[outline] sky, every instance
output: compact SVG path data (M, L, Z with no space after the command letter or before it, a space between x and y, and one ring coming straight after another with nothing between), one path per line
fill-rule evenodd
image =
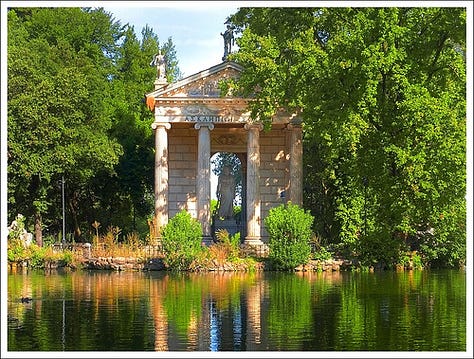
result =
M224 41L220 33L226 30L225 22L228 16L236 12L238 8L235 1L194 1L186 2L174 1L132 2L96 1L97 6L101 6L123 24L133 25L136 34L140 38L142 29L147 25L152 28L154 33L157 34L161 45L171 38L176 50L179 67L185 78L222 62L222 58L224 51Z

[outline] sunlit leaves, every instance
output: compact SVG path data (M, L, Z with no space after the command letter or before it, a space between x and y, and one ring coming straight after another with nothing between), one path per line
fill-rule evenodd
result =
M17 211L30 217L34 213L37 219L48 210L55 211L52 207L54 194L58 193L56 181L64 174L69 181L69 188L80 187L100 170L111 170L121 154L121 147L108 136L110 125L110 103L105 93L108 89L112 59L103 52L105 48L113 49L113 28L108 15L99 10L86 12L78 8L32 8L29 12L18 9L9 9L8 86L8 150L9 198L10 204L9 215L14 216Z
M240 85L249 92L258 87L252 115L270 122L277 104L289 111L302 110L305 147L305 164L307 173L305 181L308 203L316 217L316 229L320 234L339 233L327 241L346 243L354 250L368 238L374 245L383 240L400 238L398 245L403 248L401 239L418 231L433 228L442 238L447 227L434 228L440 223L432 220L432 214L444 212L449 203L458 203L459 212L452 215L462 222L464 217L465 169L465 10L460 8L338 8L315 9L275 8L242 9L231 18L243 33L239 41L242 45L234 58L246 67ZM460 235L456 241L464 243L465 235ZM334 230L334 217L339 230ZM458 233L457 228L451 227L452 233ZM383 259L373 252L374 258Z

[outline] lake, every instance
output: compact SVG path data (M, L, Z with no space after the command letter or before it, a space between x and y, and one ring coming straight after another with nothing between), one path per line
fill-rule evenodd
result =
M238 272L198 273L85 271L27 271L8 274L7 308L8 314L7 351L190 351L342 351L466 351L466 272L461 270L426 270L398 272L303 272L289 273L267 272L242 273Z

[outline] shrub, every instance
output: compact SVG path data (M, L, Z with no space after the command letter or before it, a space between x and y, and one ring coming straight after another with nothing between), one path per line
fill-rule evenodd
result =
M163 251L165 255L164 262L170 269L183 270L187 270L192 262L199 254L203 249L201 242L202 240L202 230L201 225L197 220L192 218L190 214L183 210L172 217L169 221L161 230Z
M13 262L21 262L28 259L29 257L29 250L22 245L21 244L18 244L14 245L9 245L7 252L7 255L8 261Z
M395 267L398 262L399 264L401 260L400 258L406 250L403 238L401 235L391 235L385 228L380 230L374 230L374 232L370 233L363 237L359 244L358 258L361 264L361 265L369 267L376 266L380 268L390 269Z
M291 270L302 264L307 264L311 253L310 241L312 234L311 226L312 228L313 218L309 211L305 211L300 207L289 202L286 206L283 204L270 210L268 215L265 219L265 226L269 234L269 259L277 270Z
M34 244L30 247L31 251L30 266L36 269L40 269L44 268L45 262L45 257L47 252L47 248L45 247L40 247Z
M321 246L318 250L313 252L312 255L312 259L321 261L328 260L332 258L332 254L326 248Z
M64 261L65 265L74 265L76 261L77 261L73 252L69 250L65 250L62 255L62 260Z
M400 255L400 258L397 264L402 266L406 269L423 269L424 266L423 263L422 257L415 251L411 252L407 252Z
M311 258L314 260L318 260L322 261L331 259L332 258L332 254L326 247L321 244L321 239L315 235L314 234L311 238L310 242L311 248Z

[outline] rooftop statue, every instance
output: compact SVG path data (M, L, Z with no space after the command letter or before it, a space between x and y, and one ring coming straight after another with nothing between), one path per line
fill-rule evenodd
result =
M161 54L160 50L158 53L153 56L153 59L149 66L156 66L157 72L157 77L155 77L159 80L166 80L166 65L165 56Z
M231 46L234 45L234 41L233 28L229 23L227 27L227 30L223 33L219 33L223 36L224 42L224 54L222 58L223 62L224 61L228 58L227 57L231 52Z

